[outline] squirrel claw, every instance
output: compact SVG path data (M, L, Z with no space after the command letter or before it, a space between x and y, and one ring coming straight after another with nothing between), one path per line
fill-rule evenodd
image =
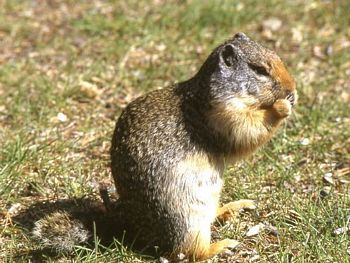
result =
M231 239L225 239L223 240L222 240L225 245L226 248L233 249L237 247L240 243L239 241Z

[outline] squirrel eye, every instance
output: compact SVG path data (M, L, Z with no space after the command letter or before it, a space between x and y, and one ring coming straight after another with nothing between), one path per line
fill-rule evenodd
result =
M233 67L237 60L236 54L234 49L232 45L231 44L227 44L223 49L221 55L225 64L229 67Z
M265 67L256 65L254 64L249 63L248 66L259 75L267 76L271 76L270 75L266 69Z

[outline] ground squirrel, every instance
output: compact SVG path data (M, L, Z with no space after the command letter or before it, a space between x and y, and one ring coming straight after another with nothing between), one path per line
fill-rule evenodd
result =
M228 238L211 244L211 225L217 216L223 217L241 208L255 206L251 200L241 200L219 207L220 194L223 184L223 175L224 167L246 157L269 140L283 120L291 114L291 109L297 99L295 82L287 71L280 58L273 52L253 41L243 33L237 33L233 38L215 48L195 76L188 80L163 89L152 91L138 98L127 106L120 116L113 135L111 150L111 167L119 198L117 207L122 213L121 222L126 231L151 246L157 246L171 257L181 252L190 258L200 260L212 257L225 249L236 245L237 241ZM39 220L34 228L40 240L42 225Z

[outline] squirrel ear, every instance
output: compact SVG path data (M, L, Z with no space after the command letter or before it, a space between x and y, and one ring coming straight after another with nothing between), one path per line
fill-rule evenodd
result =
M222 62L224 62L227 67L231 67L234 66L237 60L237 56L235 50L235 48L230 44L228 44L224 46L221 51L221 58Z

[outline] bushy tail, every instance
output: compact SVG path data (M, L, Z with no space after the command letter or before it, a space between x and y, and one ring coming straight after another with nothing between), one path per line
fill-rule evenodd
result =
M70 254L76 245L91 244L94 240L93 232L95 233L101 243L107 245L113 242L114 238L119 238L124 236L125 222L125 214L121 204L117 201L112 203L109 199L103 203L88 200L76 201L68 210L66 205L65 208L49 212L33 224L32 229L32 236L41 249L50 250L54 252ZM34 210L37 212L40 208Z
M59 211L47 215L41 219L35 222L32 232L33 239L37 241L40 246L45 249L49 249L58 252L69 253L73 251L74 246L86 243L91 239L92 235L91 231L79 220L75 218L71 215L64 211Z

